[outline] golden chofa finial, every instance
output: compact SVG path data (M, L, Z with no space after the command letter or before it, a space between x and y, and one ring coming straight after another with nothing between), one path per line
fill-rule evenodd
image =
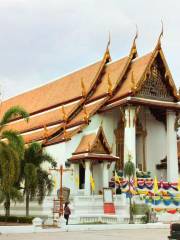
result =
M66 141L67 137L66 125L64 123L63 127L64 133L63 131L64 138Z
M86 95L86 89L84 83L83 78L81 78L81 88L82 96L85 97Z
M44 138L47 139L49 134L48 135L48 130L45 124L44 126Z
M83 118L86 123L90 122L89 121L89 113L88 115L87 111L85 104L83 108L84 116Z
M131 50L131 54L133 58L135 58L139 55L137 54L136 41L137 39L139 34L137 24L136 27L136 32L135 37L134 37L132 46Z
M109 35L108 42L106 48L105 54L104 55L104 59L107 61L105 62L110 62L112 60L110 54L109 47L111 42L111 38L110 33L109 31Z
M161 40L163 36L164 32L164 25L162 20L161 19L161 24L162 28L161 26L161 32L159 36L157 46L156 47L158 50L161 49Z
M64 106L62 106L62 107L63 120L66 122L68 118L66 113L65 110Z
M138 28L136 24L136 33L132 43L131 52L130 50L129 58L132 59L136 58L138 55L136 45L136 40L138 37Z
M108 83L108 93L111 97L112 93L112 89L113 91L112 87L112 83L110 78L110 74L108 73L107 79Z
M132 70L131 77L131 91L134 92L135 92L136 88L136 85L134 77L134 73Z

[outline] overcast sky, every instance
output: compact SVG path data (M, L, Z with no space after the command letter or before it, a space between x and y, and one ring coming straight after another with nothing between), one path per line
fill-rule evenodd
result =
M108 32L111 31L111 51L112 59L118 59L128 54L135 31L135 26L137 23L139 30L139 37L137 43L139 55L142 55L154 49L159 34L161 30L161 18L164 22L164 35L162 44L166 58L177 86L180 86L180 0L71 0L0 0L0 83L3 99L16 95L23 91L36 87L62 75L89 64L101 58L108 40Z

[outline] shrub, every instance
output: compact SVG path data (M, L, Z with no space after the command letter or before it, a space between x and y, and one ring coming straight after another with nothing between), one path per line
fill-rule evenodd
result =
M34 217L30 217L18 216L10 216L8 217L4 216L0 216L0 222L4 222L15 223L26 223L31 224Z
M144 224L148 223L148 216L146 215L141 217L141 222Z

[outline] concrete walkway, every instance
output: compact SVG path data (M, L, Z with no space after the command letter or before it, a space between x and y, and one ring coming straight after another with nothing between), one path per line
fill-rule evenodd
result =
M16 234L2 234L0 237L1 240L55 240L59 239L72 240L76 239L79 240L90 240L94 239L103 240L127 240L131 239L136 240L166 240L169 233L169 229L154 229L152 232L152 229L138 229L124 230L120 229L122 230L112 230L96 231L66 232L58 232L38 233Z
M31 225L29 226L0 226L0 233L3 234L25 233L47 233L66 232L78 232L83 231L81 232L88 231L95 231L114 230L130 230L157 229L169 229L169 225L168 224L156 223L152 223L148 224L105 224L77 225L71 225L65 226L61 228L49 228L43 229L39 227L35 227Z

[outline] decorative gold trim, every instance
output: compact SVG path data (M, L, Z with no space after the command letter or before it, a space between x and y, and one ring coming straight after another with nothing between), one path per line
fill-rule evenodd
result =
M85 104L83 108L84 116L85 117L83 117L85 122L88 123L89 121L89 113L88 115L87 111Z
M44 135L45 139L47 139L49 135L48 130L46 125L44 125Z
M167 78L168 82L168 83L172 89L172 93L176 100L179 100L179 96L178 96L176 87L174 82L172 76L165 58L161 47L161 39L163 35L163 22L162 25L162 29L160 34L158 40L157 44L154 50L145 70L136 88L135 92L141 91L140 90L143 85L144 81L146 81L147 74L149 73L151 66L159 53L160 55L160 56L164 65L166 70L165 74L165 78Z
M108 73L107 79L108 83L108 93L111 97L112 96L113 86L112 88L112 83L110 78L110 74Z
M66 113L65 110L64 106L62 106L63 120L66 122L68 118Z
M64 139L67 140L67 136L66 125L64 123L63 127L64 133L63 131Z

